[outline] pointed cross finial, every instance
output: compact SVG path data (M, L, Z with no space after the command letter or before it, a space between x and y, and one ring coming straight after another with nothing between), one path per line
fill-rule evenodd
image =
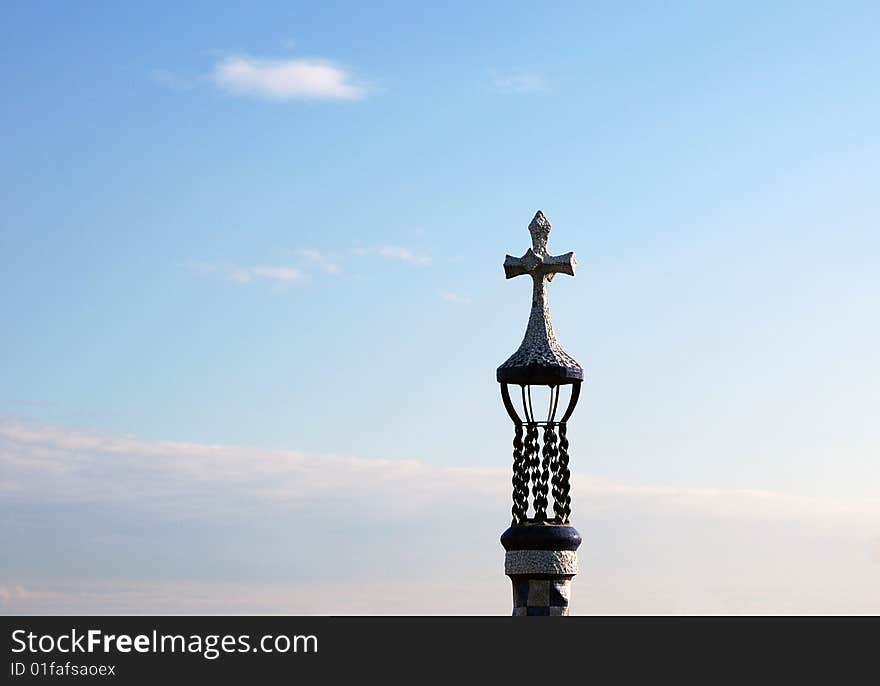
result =
M557 256L547 253L547 245L551 224L539 209L529 226L533 244L522 257L506 256L503 266L507 279L527 274L533 278L532 307L525 335L520 347L497 371L497 378L499 382L560 384L583 380L583 371L579 364L562 349L554 335L547 298L547 284L558 273L574 276L577 264L573 251Z
M563 273L574 276L577 264L573 251L559 256L548 255L547 248L551 225L543 213L539 210L535 215L528 228L532 238L532 247L520 258L507 255L504 264L505 274L508 279L520 275L529 273L534 277L551 281L556 273Z
M547 244L551 229L551 225L541 210L538 210L528 227L532 240L534 252L539 255L545 255L547 251Z

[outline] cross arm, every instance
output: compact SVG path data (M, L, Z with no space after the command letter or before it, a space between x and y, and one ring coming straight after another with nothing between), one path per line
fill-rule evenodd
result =
M525 257L517 257L509 255L506 255L503 265L506 279L510 279L520 275L526 274L530 272L525 263Z
M563 273L574 277L577 262L573 252L557 256L537 254L530 248L522 257L506 255L503 266L507 280L520 275L536 273L546 275L550 281L556 273Z
M570 252L557 256L546 255L543 259L542 265L544 273L549 274L550 278L556 273L562 273L570 276L574 276L577 265L577 261L573 252Z

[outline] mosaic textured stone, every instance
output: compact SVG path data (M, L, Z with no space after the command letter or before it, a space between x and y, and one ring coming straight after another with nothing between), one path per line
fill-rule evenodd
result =
M513 616L569 616L570 589L571 585L570 579L549 579L531 578L527 576L511 576L513 593Z
M571 550L512 550L505 553L505 575L531 574L575 575L579 572L577 553Z
M498 368L496 376L499 382L527 384L555 384L572 383L583 379L583 370L576 360L563 350L556 337L552 325L547 294L547 285L558 272L574 277L577 264L574 253L570 252L557 256L550 255L547 251L547 244L551 227L550 223L539 209L529 226L533 244L522 257L506 256L504 264L505 275L508 279L527 274L533 278L533 292L531 312L523 340L517 351Z

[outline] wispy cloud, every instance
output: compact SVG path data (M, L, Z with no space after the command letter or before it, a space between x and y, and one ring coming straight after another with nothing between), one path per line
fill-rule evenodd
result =
M530 72L520 72L522 73L511 74L495 78L492 82L493 89L499 92L511 94L520 94L540 92L545 91L547 87L546 81L541 75Z
M451 303L463 305L470 305L472 301L469 297L461 295L456 293L450 292L443 292L440 296L443 300Z
M213 274L218 274L229 280L242 284L247 284L258 279L266 280L279 285L287 285L301 280L304 276L302 272L296 268L284 266L231 266L212 263L196 262L189 262L184 265L193 272L200 275Z
M407 262L421 266L427 266L430 262L430 258L424 255L420 255L405 247L387 245L378 249L378 254L384 257Z
M264 267L253 267L239 268L232 271L230 275L233 280L242 283L248 283L256 278L260 278L287 283L300 280L302 278L302 274L299 270L288 267Z
M311 99L316 100L360 100L367 95L366 86L352 82L352 75L341 67L328 60L311 58L283 59L259 59L246 56L232 56L220 60L214 67L211 78L217 86L230 93L237 95L247 95L279 100Z
M321 269L327 273L333 274L337 274L342 271L341 266L334 261L331 257L317 250L309 249L304 249L299 252L306 259L315 264Z

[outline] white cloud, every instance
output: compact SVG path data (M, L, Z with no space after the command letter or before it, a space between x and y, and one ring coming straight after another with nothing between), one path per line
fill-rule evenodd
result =
M378 254L387 258L403 261L422 266L428 265L431 262L429 257L417 254L407 248L389 245L379 248Z
M520 94L546 91L547 86L543 77L537 74L530 72L521 72L523 73L512 74L494 79L492 83L495 90L503 93Z
M249 95L280 100L310 99L331 100L359 100L366 96L367 90L364 86L353 83L351 75L342 68L327 60L302 58L281 60L257 59L245 56L231 56L215 64L211 78L221 88L235 95Z
M444 300L451 303L465 305L470 305L472 301L469 297L461 295L456 293L450 292L443 292L440 297Z
M305 249L300 251L300 254L311 262L317 265L319 268L328 273L337 274L341 272L341 267L336 263L327 255L316 250L310 249Z

